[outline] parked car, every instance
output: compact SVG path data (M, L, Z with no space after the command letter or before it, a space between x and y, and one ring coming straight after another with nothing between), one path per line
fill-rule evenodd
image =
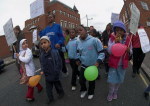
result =
M3 71L5 66L4 61L3 59L0 59L0 72L2 72Z

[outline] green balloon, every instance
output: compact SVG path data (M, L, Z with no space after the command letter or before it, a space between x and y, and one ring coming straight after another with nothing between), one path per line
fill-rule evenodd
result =
M94 81L98 76L98 70L96 66L90 66L86 68L84 72L84 76L86 80L90 81Z

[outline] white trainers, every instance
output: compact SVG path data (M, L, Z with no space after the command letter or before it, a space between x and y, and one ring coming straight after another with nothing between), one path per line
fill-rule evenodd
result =
M74 86L72 86L72 91L76 90L76 87Z
M95 95L88 95L88 99L91 100L94 96Z
M87 93L87 91L82 91L80 97L83 98L84 98Z

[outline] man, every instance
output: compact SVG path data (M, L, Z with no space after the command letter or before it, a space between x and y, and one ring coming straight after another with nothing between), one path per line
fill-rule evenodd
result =
M16 36L17 40L14 44L13 44L15 48L16 51L14 51L14 48L13 50L13 54L16 52L17 53L19 53L20 48L19 50L20 47L19 46L20 41L25 38L23 32L21 30L19 25L17 25L16 27L15 25L14 32ZM20 71L20 65L17 59L16 60L16 65L20 74L21 74Z

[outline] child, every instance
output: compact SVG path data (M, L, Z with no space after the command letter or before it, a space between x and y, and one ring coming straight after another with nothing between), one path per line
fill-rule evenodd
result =
M120 57L116 57L111 53L111 49L112 45L114 45L116 43L120 43L128 46L129 44L129 37L126 36L126 29L124 24L120 21L116 21L113 26L114 33L111 34L110 37L108 44L108 52L110 53L109 62L109 69L108 78L109 88L109 92L107 98L108 101L112 101L112 99L117 99L118 96L117 95L118 90L121 83L123 83L126 70L124 70L128 67L129 51L129 47L127 50L124 54L124 55Z
M23 71L23 79L22 77L21 82L22 84L27 82L27 79L31 78L30 77L35 75L35 68L32 57L32 53L30 49L28 47L27 41L26 39L22 39L20 42L20 50L19 54L16 54L17 57L20 61L22 67L21 67ZM28 90L26 96L26 100L30 102L30 101L34 101L34 97L33 95L34 91L34 87L32 87L28 86ZM38 92L41 92L43 88L39 83L38 83L36 87L38 88ZM28 77L25 77L26 76Z
M62 63L61 58L57 50L55 49L50 48L51 43L48 37L46 36L44 36L40 38L40 41L41 49L42 47L43 51L41 51L40 59L42 72L40 73L42 74L44 73L46 80L46 89L49 100L49 103L53 101L54 101L53 93L52 92L53 86L55 86L56 90L59 95L59 97L63 97L64 96L64 92L60 81L60 74L62 67Z
M80 77L79 80L81 88L81 90L80 88L81 93L80 97L83 98L84 98L87 92L86 84L86 80L84 76L84 72L87 67L94 65L98 67L100 63L102 63L103 60L105 56L103 52L102 54L103 47L101 41L87 34L87 31L85 27L81 25L80 25L78 30L80 35L79 40L79 42L77 48L77 53L78 51L77 55L78 57L77 64L81 63ZM93 81L89 81L88 94L88 99L92 99L94 95L95 84L95 80Z
M68 29L66 29L64 34L65 40L65 47L67 45L70 39L69 33L70 34ZM68 53L66 52L64 52L65 62L67 63L71 62L69 60Z
M77 65L75 61L77 57L77 50L76 52L77 48L77 42L76 33L75 29L71 29L70 32L70 37L71 39L68 43L66 47L67 47L68 52L68 56L70 60L70 64L72 69L72 79L71 80L72 90L76 90L76 84L77 74L79 76L78 66Z

